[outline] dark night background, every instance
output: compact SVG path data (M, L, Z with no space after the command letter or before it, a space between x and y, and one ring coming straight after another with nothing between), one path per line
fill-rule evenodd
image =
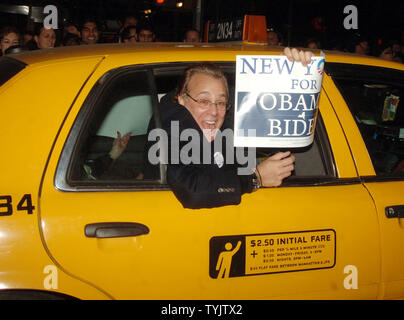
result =
M394 39L402 42L404 37L404 1L400 0L367 1L363 0L336 0L332 1L310 0L220 0L202 0L202 6L200 22L202 27L207 20L220 20L237 17L241 17L245 14L265 15L267 19L267 25L274 28L284 36L284 44L296 46L302 45L307 37L315 37L322 42L323 48L328 49L333 47L354 32L368 36L371 43L382 38L386 40ZM177 0L165 0L164 5L158 5L156 0L50 0L46 1L20 0L0 0L0 26L9 24L17 26L23 30L27 27L27 16L1 12L1 6L12 4L42 6L53 4L57 6L62 20L70 20L78 24L86 17L93 16L100 22L105 35L116 32L105 20L122 20L127 13L133 13L152 22L160 41L181 41L185 30L196 25L195 10L196 0L183 0L184 5L181 9L175 6ZM342 11L346 5L355 5L358 10L358 30L344 30L343 22L346 15ZM321 21L322 31L314 27L313 21ZM152 12L145 17L144 11L148 9Z

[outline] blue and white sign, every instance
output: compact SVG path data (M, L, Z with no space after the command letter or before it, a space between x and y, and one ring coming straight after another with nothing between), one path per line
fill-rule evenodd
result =
M284 56L237 56L236 65L235 116L234 129L235 135L234 146L243 147L304 147L310 145L313 141L325 59L324 57L313 57L309 65L304 66L299 62L291 62Z

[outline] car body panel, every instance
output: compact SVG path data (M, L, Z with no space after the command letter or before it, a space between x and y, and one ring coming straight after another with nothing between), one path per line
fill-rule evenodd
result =
M279 54L281 49L262 46L154 44L150 45L102 45L68 48L13 55L29 65L0 88L0 101L15 108L1 108L3 119L20 119L6 124L6 135L2 135L0 144L9 155L0 159L2 171L1 194L13 195L13 206L26 194L32 194L33 214L14 212L11 216L1 217L2 254L2 288L44 290L44 266L55 265L59 271L59 287L53 291L85 299L270 299L368 299L398 297L404 292L402 280L403 256L399 256L399 264L393 261L404 233L398 219L385 220L384 206L399 204L403 182L377 182L361 183L360 177L376 175L370 158L351 113L331 78L325 73L319 107L331 147L338 179L333 184L266 188L244 196L240 205L211 209L191 210L183 208L171 191L163 190L154 191L128 190L95 192L66 192L55 189L55 174L63 149L79 113L94 86L114 69L130 66L146 67L151 64L193 61L235 61L236 54ZM218 279L210 275L209 243L216 237L312 232L331 229L335 236L335 263L328 268L233 277ZM145 224L151 233L135 237L99 239L85 237L85 225L99 222L135 222ZM327 61L399 68L397 64L366 57L326 52ZM359 272L359 289L346 289L346 266L355 266ZM36 94L41 87L46 73L48 96ZM22 86L28 91L20 95Z
M379 294L379 298L392 299L403 298L404 282L404 252L401 247L401 244L404 240L404 229L402 222L399 218L387 218L386 213L387 208L393 206L404 205L404 199L403 194L404 186L404 182L402 178L375 177L376 173L373 167L372 162L360 132L350 111L344 99L334 83L329 77L325 77L323 83L326 88L326 93L332 96L332 105L343 127L344 134L349 142L350 147L359 175L362 179L366 188L374 201L377 212L379 233L381 250L381 288ZM393 63L386 62L382 67L386 68L393 65L395 70L404 70L403 64ZM368 65L376 65L373 63Z
M402 220L398 218L386 218L386 208L398 205L404 205L403 195L404 185L404 181L392 181L390 182L371 182L365 183L366 188L368 189L376 204L379 223L379 228L381 251L382 254L381 259L382 262L381 267L382 293L381 291L382 298L389 299L403 298L404 278L404 268L402 244L404 240L404 228Z
M28 66L24 71L13 78L0 88L2 120L2 132L0 144L5 151L0 161L0 165L2 169L1 180L1 194L10 195L13 214L1 217L1 252L8 257L1 259L2 278L0 282L3 289L8 288L33 289L43 290L45 277L44 268L53 263L45 249L41 239L38 214L40 208L39 193L41 180L49 153L63 120L81 87L101 59L97 58L79 60L74 66L68 63L62 62L50 68L43 66ZM77 290L82 291L83 296L106 298L106 296L60 271L59 280L61 284L67 279L63 292L73 296ZM17 211L16 206L25 195L29 195L34 208L32 213L28 213L23 210ZM72 87L66 90L66 81L70 81ZM44 94L38 96L38 90L43 90ZM5 119L18 119L15 121L9 121Z

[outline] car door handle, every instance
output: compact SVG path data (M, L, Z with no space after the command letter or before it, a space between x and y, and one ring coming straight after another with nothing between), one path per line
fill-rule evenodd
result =
M404 218L404 205L397 205L399 206L394 206L386 207L385 209L385 213L387 218Z
M86 237L95 238L104 238L127 237L131 237L148 234L149 232L149 228L143 224L130 222L109 222L107 223L97 223L87 224L85 227L85 233Z

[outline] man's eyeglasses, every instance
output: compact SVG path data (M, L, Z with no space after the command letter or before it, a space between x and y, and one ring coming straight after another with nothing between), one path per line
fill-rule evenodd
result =
M226 101L222 101L212 102L210 100L202 98L200 99L196 99L191 96L186 92L185 94L195 102L203 109L208 109L213 103L217 108L217 109L221 111L225 111L229 109L230 107Z

